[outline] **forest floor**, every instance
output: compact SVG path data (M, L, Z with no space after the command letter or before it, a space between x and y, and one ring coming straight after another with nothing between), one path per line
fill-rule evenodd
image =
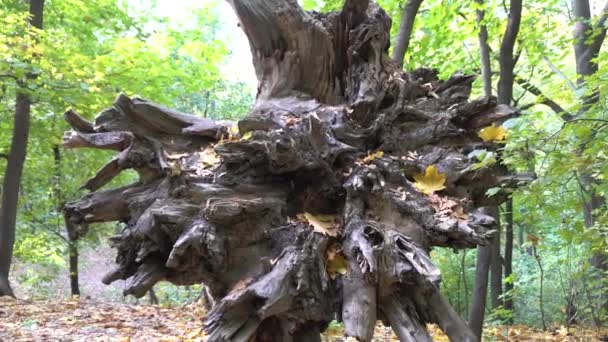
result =
M192 304L187 306L168 308L150 305L138 305L80 299L47 301L17 300L6 297L0 297L0 341L116 341L120 342L143 341L182 341L186 342L205 341L205 336L201 328L201 320L206 314L201 304ZM487 340L492 341L601 341L600 337L608 332L578 328L569 331L562 327L545 332L522 326L490 327L486 329ZM379 324L373 341L380 342L398 341L389 329ZM343 341L341 328L337 325L331 325L324 335L324 341ZM434 341L448 341L447 337L434 326L429 326Z

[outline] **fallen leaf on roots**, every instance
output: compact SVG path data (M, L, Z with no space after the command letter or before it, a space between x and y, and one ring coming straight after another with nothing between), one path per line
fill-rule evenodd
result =
M217 164L221 161L220 158L212 147L208 147L202 151L200 155L200 160L204 167L211 166L213 166Z
M420 173L413 176L415 181L415 186L421 191L426 194L431 194L435 192L446 188L445 185L446 178L445 174L439 173L437 167L434 165L429 165L426 169L424 173Z
M307 222L313 227L314 231L328 236L336 237L338 233L337 215L324 215L322 214L316 215L306 212L305 213L297 215L299 219Z
M503 126L496 126L494 122L489 126L484 128L479 131L478 136L485 142L497 141L501 141L505 139L507 131Z
M378 158L382 158L384 156L384 152L382 151L376 151L376 152L369 154L361 161L365 164L368 164L372 162L374 160Z
M327 248L326 255L326 270L331 279L335 279L339 275L346 275L349 271L348 264L347 260L342 252L342 247L338 244L334 244Z

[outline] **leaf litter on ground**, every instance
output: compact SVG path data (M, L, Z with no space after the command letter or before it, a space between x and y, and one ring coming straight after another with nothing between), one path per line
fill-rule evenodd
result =
M181 306L165 307L156 305L132 304L113 302L102 302L90 299L78 298L59 300L19 300L8 297L0 297L0 341L20 342L31 341L84 341L89 342L114 341L123 342L150 341L171 342L175 341L192 342L206 341L206 336L202 329L202 321L206 313L201 302ZM556 326L546 331L521 325L512 326L487 326L484 331L484 341L600 341L608 335L608 328L599 330L590 328ZM344 338L342 325L333 321L321 338L326 342L337 342L348 341ZM373 342L399 341L391 330L379 322L376 326ZM444 342L450 341L436 325L427 325L433 341Z

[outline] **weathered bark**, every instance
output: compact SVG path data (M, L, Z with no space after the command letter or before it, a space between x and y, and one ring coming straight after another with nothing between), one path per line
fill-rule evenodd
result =
M468 153L477 148L494 148L477 137L478 129L518 114L492 97L468 101L473 77L458 73L445 82L437 79L435 70L422 69L408 74L388 58L390 19L378 5L360 0L347 0L341 12L325 14L304 12L294 1L266 0L233 1L232 5L249 39L259 84L256 102L248 116L238 122L238 134L231 128L234 123L213 121L179 113L141 99L119 95L112 108L102 111L91 124L70 110L65 117L74 129L65 136L65 146L115 149L119 154L84 185L93 192L65 206L66 216L75 225L77 234L84 234L93 222L123 221L126 227L110 241L117 250L117 267L104 277L105 283L126 279L124 293L142 297L158 281L165 280L182 285L204 283L215 304L204 322L210 341L319 341L319 333L337 315L344 323L346 334L369 342L377 318L390 324L402 341L429 339L425 323L435 322L455 341L477 340L439 292L440 273L428 256L430 247L473 248L486 242L495 220L484 213L484 207L498 205L505 196L485 197L487 188L516 181L501 165L474 170ZM445 189L431 195L421 192L412 179L432 164L446 177ZM137 170L141 180L121 189L97 190L126 168ZM303 214L337 216L336 229L326 234L311 229ZM329 276L328 252L343 254L349 266L345 274Z
M394 62L401 66L403 65L405 53L406 53L409 46L416 16L423 0L407 0L404 6L403 12L398 32L393 49L392 58Z
M503 266L503 259L501 253L501 239L502 231L500 223L499 223L495 232L492 237L490 248L491 248L490 277L490 303L492 309L498 309L502 304L500 297L502 296ZM497 220L500 216L496 216Z
M2 201L0 209L0 296L6 295L10 296L14 296L8 278L11 266L15 235L17 211L21 178L27 150L31 105L30 97L24 91L19 90L16 97L15 116L11 146L7 161L7 165L3 184ZM43 21L43 10L44 0L31 0L29 11L30 16L29 22L34 28L42 29Z

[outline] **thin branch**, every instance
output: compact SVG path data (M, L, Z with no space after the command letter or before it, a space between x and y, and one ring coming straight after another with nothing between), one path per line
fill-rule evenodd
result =
M31 212L29 208L25 207L26 212L28 213L32 221L33 221L38 224L43 228L50 232L61 239L65 242L69 244L71 244L71 242L57 231L43 221L39 219Z
M524 111L533 107L540 104L541 103L527 103L529 104L522 105L518 107L517 107L520 111Z
M542 57L543 60L552 71L563 79L567 84L572 91L575 92L578 90L578 87L558 68L545 56Z
M515 82L521 86L525 90L536 96L540 101L537 103L545 105L550 108L565 121L570 121L575 117L567 111L553 100L546 96L539 88L534 85L528 80L523 79L517 76L515 78Z

